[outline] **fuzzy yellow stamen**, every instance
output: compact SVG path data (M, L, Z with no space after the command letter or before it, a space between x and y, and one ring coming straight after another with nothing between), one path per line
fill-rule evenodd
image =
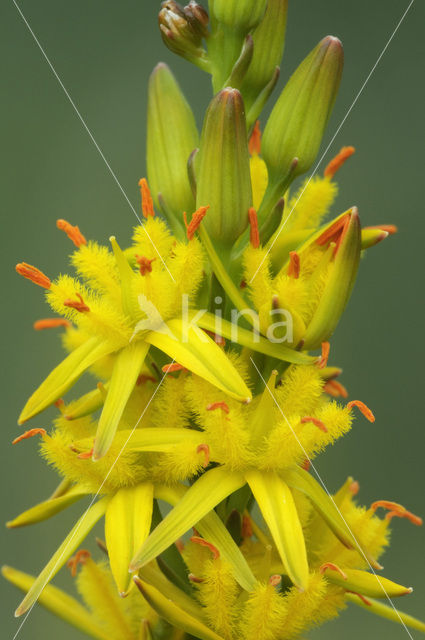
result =
M354 400L347 403L347 407L350 411L355 405L367 419L368 420L373 423L375 421L375 417L372 411L368 408L366 404L359 400Z
M34 283L46 289L50 289L51 285L50 279L41 271L37 268L33 266L26 263L18 263L15 268L18 274L28 279Z
M40 435L42 436L46 435L46 430L42 428L34 428L29 430L28 430L13 440L12 443L13 445L23 440L28 439L36 435Z
M333 397L339 397L348 398L348 392L346 388L339 382L335 380L328 380L326 384L324 385L323 390L329 395Z
M330 350L330 343L326 341L327 342L323 342L321 346L322 350L321 356L317 364L317 366L321 369L323 369L327 364L329 356Z
M312 423L322 431L326 433L328 432L328 430L325 425L322 421L314 417L310 416L306 416L300 419L302 424L307 423Z
M329 163L326 167L324 171L324 176L332 179L337 171L341 168L348 158L352 156L355 152L355 148L352 146L343 146L340 151Z
M61 327L70 327L71 323L67 320L63 318L44 318L46 319L41 319L34 322L33 327L36 331L47 329Z
M207 411L213 411L219 409L221 409L224 413L229 414L230 409L226 402L223 401L219 402L212 403L206 406Z
M150 259L144 256L140 256L136 255L136 260L139 266L140 274L143 276L147 274L152 272L152 267L151 263L157 258L154 258Z
M71 225L70 223L63 219L57 219L56 224L57 228L65 232L68 237L74 244L78 249L82 245L86 245L87 241L83 234L80 231L78 226Z
M347 580L347 576L339 566L334 563L330 562L326 562L320 566L319 571L322 575L324 574L326 570L330 569L331 570L336 571L341 575L344 580Z
M187 222L187 216L186 212L183 213L185 228L186 226L187 237L189 241L193 238L208 210L210 206L202 206L193 213L190 223Z
M253 154L259 155L261 151L261 136L260 123L258 119L255 123L254 127L249 140L249 151L250 155L255 155Z
M211 552L213 555L213 559L217 559L221 556L219 551L214 545L203 538L195 535L190 538L190 541L201 546L207 547Z
M295 251L291 251L290 250L289 255L290 260L288 270L288 276L297 279L299 278L300 270L300 258L297 252Z
M201 444L197 446L196 452L199 453L203 452L205 456L205 458L204 462L202 466L205 468L208 467L210 460L210 449L208 445L206 444Z
M79 564L83 565L91 556L90 552L81 548L67 563L67 567L70 569L72 577L76 577L77 572L77 568Z
M141 193L142 205L142 209L143 215L146 219L150 217L148 216L154 217L153 201L149 187L146 178L140 179L138 184L140 188Z
M64 306L74 309L79 312L89 312L90 308L85 304L81 294L77 293L76 292L76 296L80 299L77 301L69 299L68 299L63 302Z
M254 208L250 206L248 213L250 228L250 244L254 249L259 248L260 244L260 239L258 225L258 221L257 214Z
M371 510L376 511L379 507L389 510L389 512L386 516L386 520L390 520L394 517L399 517L408 519L409 521L418 526L422 526L423 522L422 518L419 517L409 511L403 506L395 502L384 500L380 500L375 502L371 506Z

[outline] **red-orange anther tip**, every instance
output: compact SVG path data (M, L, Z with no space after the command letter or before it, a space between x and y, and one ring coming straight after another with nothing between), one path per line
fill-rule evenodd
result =
M365 605L370 606L372 605L372 602L368 600L365 596L357 592L352 592L354 591L347 590L347 593L351 593L359 597L360 599Z
M79 300L77 301L69 299L65 300L63 303L64 306L74 309L79 312L89 312L90 310L89 306L85 304L81 294L77 293L76 292L76 296L77 296Z
M152 265L151 263L157 259L155 257L151 259L147 258L148 257L140 256L136 255L136 260L139 266L140 274L143 276L147 274L148 273L152 272Z
M213 411L219 409L221 409L224 413L229 414L230 409L229 408L226 402L222 401L221 402L217 402L213 403L207 405L206 410L209 411Z
M175 543L176 546L179 552L182 553L184 549L184 543L180 537Z
M252 523L250 516L244 515L242 519L242 527L241 534L243 539L252 537L253 534Z
M191 573L189 573L188 576L189 581L195 584L199 584L204 582L204 578L198 577Z
M253 154L259 155L261 151L261 136L260 123L258 118L255 123L254 127L249 140L249 151L250 155L255 155Z
M347 231L352 215L358 215L357 209L353 207L353 208L327 228L316 240L316 245L323 246L329 243L335 243L333 254L334 257L337 253L340 245Z
M67 320L63 318L47 318L38 320L33 323L33 328L38 331L41 330L60 327L70 327L71 323Z
M149 381L154 382L156 382L157 381L155 377L148 375L144 374L140 374L137 379L136 384L136 386L140 386L140 385L145 383Z
M323 342L321 346L322 350L322 352L320 358L317 363L317 366L321 369L325 367L326 367L329 358L330 348L330 343L328 342Z
M375 417L372 411L368 408L366 404L359 400L354 400L347 403L347 407L350 411L353 407L357 407L366 418L372 423L375 421Z
M72 557L68 560L67 565L71 572L71 577L75 577L77 572L77 568L79 564L83 564L92 556L88 550L81 549Z
M35 428L28 430L13 440L12 443L13 445L16 444L21 441L32 437L36 435L40 435L42 436L46 435L46 430L42 428Z
M304 416L306 417L301 418L301 423L312 423L322 431L326 433L328 432L328 431L325 425L321 420L311 416Z
M375 502L371 505L371 509L374 511L381 507L390 511L386 516L386 520L390 520L394 517L406 518L412 523L418 526L422 526L423 522L422 518L418 516L407 510L404 506L392 501L380 500Z
M74 244L78 249L82 245L86 245L87 241L84 235L80 231L78 226L74 226L70 224L70 223L63 219L57 219L56 224L57 228L65 232L68 237Z
M92 456L94 447L92 447L89 451L78 454L77 458L82 459L90 459Z
M209 204L208 206L203 206L197 209L193 214L190 223L187 222L187 216L186 212L183 213L184 223L186 228L187 236L189 242L193 238L209 208Z
M323 388L324 392L333 397L339 397L348 398L348 392L346 388L339 382L335 380L328 380Z
M149 187L146 178L141 178L138 184L140 188L142 201L142 208L143 216L147 219L149 216L153 217L154 215L153 201Z
M305 459L301 466L301 468L305 470L305 471L309 471L309 470L311 466L311 461L309 459Z
M297 279L299 278L300 270L300 258L297 252L295 251L290 251L289 254L289 258L290 260L288 270L288 276Z
M383 231L390 235L394 234L398 232L398 228L396 225L388 224L384 224L380 225L373 225L366 228L378 229Z
M319 567L319 572L323 575L327 569L331 570L336 571L341 575L344 580L347 580L347 576L343 571L337 564L331 562L327 562L323 564Z
M46 289L50 289L51 285L50 279L41 271L37 268L33 266L26 263L18 263L15 268L18 274L33 282L33 283Z
M186 369L184 366L178 363L174 362L163 366L162 369L163 373L168 373L180 371L185 371Z
M360 486L358 481L353 481L349 486L349 490L352 494L353 495L357 495L360 489Z
M206 444L201 444L197 446L196 452L199 453L204 453L205 458L204 462L202 466L205 468L208 467L210 460L210 449L208 445Z
M324 171L324 176L332 179L336 172L341 168L348 158L352 156L355 152L355 148L352 146L343 146L340 151L329 163L326 167Z
M281 582L281 575L277 574L270 576L268 583L269 582L270 585L274 587L278 586Z
M260 239L258 225L258 221L257 214L256 210L251 206L248 211L248 215L250 227L250 243L253 248L259 248L260 244Z
M210 550L213 555L213 559L218 559L220 557L220 553L218 549L214 545L203 538L200 537L195 535L190 538L190 541L196 544L206 547Z

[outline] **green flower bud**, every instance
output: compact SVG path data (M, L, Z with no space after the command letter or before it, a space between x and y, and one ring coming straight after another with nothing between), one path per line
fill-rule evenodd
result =
M269 0L264 17L253 33L254 49L254 54L242 86L244 101L248 111L260 93L273 77L276 67L280 65L284 47L288 0Z
M162 3L158 18L159 25L162 38L167 47L172 51L199 66L206 71L209 67L206 53L202 45L202 39L208 37L208 31L207 27L209 19L206 11L199 5L196 2L192 1L184 8L173 0L168 0Z
M192 211L195 203L187 171L188 159L194 148L198 146L199 139L194 116L171 71L164 63L159 63L150 76L148 91L147 146L147 170L149 183L156 206L159 206L167 217L173 229L177 232L182 224L182 214L183 210Z
M213 17L220 23L245 34L247 33L259 23L263 16L267 5L267 0L210 0L210 10Z
M269 187L267 197L276 200L294 177L307 171L315 160L335 100L341 77L343 65L343 51L341 43L336 37L328 36L322 40L300 65L288 81L274 107L266 125L262 141L262 154L268 168L269 176ZM276 202L271 201L271 206Z
M197 190L196 207L209 205L210 207L203 223L215 244L230 247L246 228L248 224L248 210L252 203L252 197L247 136L244 109L242 97L238 90L227 87L217 94L211 102L206 114L201 139L197 176Z

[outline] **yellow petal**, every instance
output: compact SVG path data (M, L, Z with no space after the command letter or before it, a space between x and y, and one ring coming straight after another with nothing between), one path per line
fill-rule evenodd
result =
M367 596L378 598L396 597L408 594L412 592L412 588L407 588L392 581L384 577L364 571L344 568L343 572L347 578L345 579L342 574L335 570L327 569L325 575L328 581L347 590Z
M39 603L49 611L88 635L99 640L110 640L110 636L99 626L94 621L90 613L75 599L56 587L48 585L40 596ZM7 566L2 567L2 576L24 592L28 592L37 578Z
M111 570L120 595L125 595L131 585L131 575L128 569L131 560L137 550L148 536L151 524L153 501L153 485L149 483L143 483L134 487L120 489L112 498L107 507L105 515L105 536Z
M223 640L223 638L210 629L200 620L190 615L166 597L156 588L144 582L135 575L134 580L137 586L146 600L155 611L172 625L179 628L201 640Z
M77 400L73 402L69 409L67 406L66 417L69 420L74 420L96 412L100 408L101 408L104 402L104 394L101 389L98 387L83 395ZM107 391L109 384L108 382L103 385L103 392Z
M204 473L190 488L174 508L160 523L153 531L134 557L130 566L131 570L135 570L149 562L160 554L181 536L204 517L210 511L225 498L245 484L244 478L239 474L229 472L219 467Z
M29 525L37 523L47 519L58 513L86 495L88 493L77 486L72 488L63 495L46 500L36 505L25 511L6 524L7 528L15 528Z
M194 448L205 441L205 437L202 432L183 428L147 428L133 430L127 429L120 430L115 437L115 443L119 446L126 446L126 450L137 452L170 452L177 444L186 443L190 448ZM80 452L89 451L93 442L92 438L85 438L72 444L74 449Z
M84 372L88 368L101 358L110 353L113 349L110 344L95 337L89 339L69 354L48 376L28 400L19 418L19 424L21 424L39 413L54 402L66 392Z
M280 556L293 583L302 589L307 588L309 572L304 537L302 529L291 491L285 482L276 473L262 473L255 471L251 471L245 475L247 480L270 531Z
M234 398L246 402L251 400L252 396L248 388L221 348L204 332L195 325L184 323L182 319L176 317L167 323L168 332L151 331L143 337L146 341L168 354L177 362L194 373L205 379Z
M362 600L356 595L347 593L345 598L349 601L363 608L372 613L419 631L425 632L425 623L406 613L400 611L379 601L374 600L367 598L367 603Z
M46 586L80 545L92 528L105 512L107 504L107 499L105 498L88 508L76 523L62 543L33 583L27 594L15 612L16 617L23 615L35 603Z
M93 459L96 460L104 456L107 452L113 440L120 420L130 395L134 388L139 374L150 346L143 342L134 342L120 351L115 362L104 406L98 424L95 439L93 454Z

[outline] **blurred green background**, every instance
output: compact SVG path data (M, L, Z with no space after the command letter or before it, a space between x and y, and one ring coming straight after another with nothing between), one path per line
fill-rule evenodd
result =
M340 175L340 193L334 215L356 203L364 224L396 223L401 232L367 253L347 311L332 342L332 363L344 367L343 381L353 398L362 398L374 411L378 419L373 426L360 417L350 434L317 461L317 467L332 491L350 474L360 481L362 503L384 498L399 501L414 512L425 516L423 455L425 442L423 427L423 256L424 226L423 201L424 3L416 0L332 146L325 162L344 144L355 144L357 153ZM71 243L54 226L59 216L79 225L87 237L105 242L112 232L125 245L136 219L48 66L12 1L3 3L1 58L3 64L1 190L2 195L3 351L1 371L4 409L2 455L3 521L50 494L57 478L36 455L37 443L30 440L12 449L10 442L19 432L15 420L27 397L62 355L58 339L53 332L34 334L31 322L48 314L41 290L16 276L13 265L23 259L52 275L66 270ZM209 78L164 48L156 26L157 1L73 0L22 0L19 5L135 208L139 210L138 179L144 175L146 88L149 73L159 59L171 64L194 109L199 123L210 96ZM330 33L343 39L347 62L341 90L323 147L328 143L389 38L408 3L397 0L342 2L338 0L295 0L290 3L287 41L280 84L321 37ZM425 618L425 531L396 518L391 549L384 560L386 575L415 588L414 594L399 602L402 609ZM1 562L37 574L84 507L80 503L66 513L30 529L1 532ZM406 636L406 630L355 608L310 635L317 640L372 638L400 639ZM36 606L19 633L19 639L75 639L84 637ZM20 596L14 588L1 581L2 637L11 639L19 627L12 614ZM72 587L68 572L62 571L55 583ZM48 414L35 419L32 426L48 426Z

